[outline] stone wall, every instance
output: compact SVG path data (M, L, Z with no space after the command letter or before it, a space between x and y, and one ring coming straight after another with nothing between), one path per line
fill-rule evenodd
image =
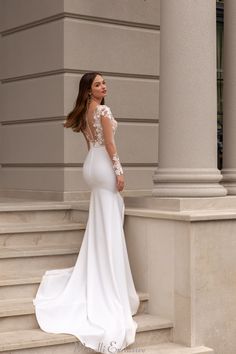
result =
M107 80L109 92L106 103L110 106L119 124L116 139L119 154L125 170L126 178L126 194L139 193L150 193L153 184L152 177L157 165L159 70L159 47L160 19L159 0L120 0L76 0L0 0L2 54L0 113L2 135L1 144L1 194L6 195L63 200L88 197L87 188L82 177L82 166L87 150L83 136L63 128L62 123L67 113L72 109L77 93L79 80L82 74L91 70L101 71Z

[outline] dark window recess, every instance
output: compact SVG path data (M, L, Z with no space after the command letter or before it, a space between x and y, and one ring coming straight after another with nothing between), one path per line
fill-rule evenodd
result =
M217 0L216 4L217 22L216 27L217 25L217 138L218 160L218 167L221 171L222 167L223 149L223 41L224 19L224 1Z

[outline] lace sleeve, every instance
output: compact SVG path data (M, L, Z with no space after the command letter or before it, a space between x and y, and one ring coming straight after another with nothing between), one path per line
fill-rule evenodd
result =
M108 106L104 105L100 105L99 108L100 108L99 111L100 116L102 117L106 116L107 117L111 120L114 119L113 115L110 108Z
M121 175L123 174L123 170L120 162L119 157L117 153L116 153L112 155L113 167L114 171L116 175Z
M116 175L121 175L123 174L123 170L120 162L117 150L114 138L115 126L115 121L111 111L110 108L104 105L105 106L101 106L100 111L101 120L103 128L104 142L109 155L112 161L113 169Z

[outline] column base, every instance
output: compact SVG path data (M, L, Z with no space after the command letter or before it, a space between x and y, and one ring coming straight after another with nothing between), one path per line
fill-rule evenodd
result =
M159 168L154 174L153 178L154 186L152 193L153 196L164 197L211 197L224 196L227 194L227 190L219 183L222 178L220 171L216 169L181 169Z
M227 191L227 194L230 195L236 195L236 169L222 169L221 174L222 172L223 177L222 181L222 185L224 186Z

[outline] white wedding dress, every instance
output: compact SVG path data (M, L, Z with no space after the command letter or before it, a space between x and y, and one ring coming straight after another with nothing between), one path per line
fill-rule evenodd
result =
M81 248L75 266L68 268L47 270L44 274L33 302L38 323L42 330L51 333L64 333L71 334L77 337L85 347L91 348L98 352L109 353L119 351L134 342L137 328L137 324L132 317L137 311L139 306L139 298L135 289L131 272L123 229L124 213L124 203L122 197L116 188L116 177L113 163L104 145L103 130L100 117L105 116L111 120L113 135L117 127L117 123L108 107L104 105L98 105L95 111L93 124L96 134L94 141L86 134L91 146L83 165L83 176L91 191L88 220Z

